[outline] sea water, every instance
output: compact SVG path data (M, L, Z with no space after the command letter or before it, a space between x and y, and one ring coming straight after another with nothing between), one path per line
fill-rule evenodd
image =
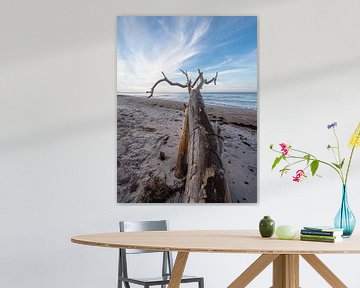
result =
M212 105L228 107L237 107L246 109L257 110L257 92L201 92L204 100L205 104ZM153 95L153 98L171 100L183 102L187 102L188 100L189 94L185 92L174 92L170 93L157 93ZM119 93L117 94L137 96L142 97L147 96L143 93Z

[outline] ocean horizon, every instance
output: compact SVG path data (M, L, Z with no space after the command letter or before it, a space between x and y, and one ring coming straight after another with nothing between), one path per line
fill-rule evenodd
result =
M227 107L236 107L246 109L257 110L257 92L202 92L202 94L205 104ZM163 93L158 93L154 94L153 98L179 101L184 102L188 101L189 94L186 92L165 92ZM141 97L146 97L149 95L141 92L118 92L117 95L123 95Z

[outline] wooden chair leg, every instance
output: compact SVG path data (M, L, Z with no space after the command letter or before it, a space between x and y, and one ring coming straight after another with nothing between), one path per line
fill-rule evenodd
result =
M180 286L181 281L186 264L188 258L189 252L178 252L177 255L173 269L168 287L169 288L179 288Z
M263 254L244 271L239 277L228 286L228 288L241 288L245 287L259 274L271 263L280 255L277 254Z
M329 269L316 255L312 254L302 254L301 256L310 264L331 287L336 288L347 288L347 286Z

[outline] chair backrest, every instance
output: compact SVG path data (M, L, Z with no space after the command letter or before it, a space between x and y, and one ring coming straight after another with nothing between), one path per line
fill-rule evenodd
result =
M162 276L168 275L172 273L173 261L171 253L168 251L163 252L159 251L140 250L132 249L119 249L119 270L118 275L121 276L128 277L127 266L127 259L126 255L129 254L152 253L159 253L159 252L163 253L162 268ZM120 232L127 232L150 231L168 231L168 220L159 220L157 221L119 221L120 228ZM129 284L127 282L126 287L129 287Z
M168 221L166 220L157 220L155 221L121 221L119 222L120 228L120 232L130 232L149 231L167 231L168 229ZM151 253L155 253L160 251L141 250L131 249L130 249L126 249L126 254L130 254Z

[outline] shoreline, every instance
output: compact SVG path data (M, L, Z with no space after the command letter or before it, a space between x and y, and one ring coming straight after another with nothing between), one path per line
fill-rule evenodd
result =
M257 112L257 108L253 108L230 105L226 104L222 104L218 103L218 104L205 103L207 107L208 106L211 106L225 108L233 108L237 109L237 108L245 110L250 110L256 112ZM184 99L180 99L166 98L162 98L165 96L171 96L169 95L174 94L176 95L178 93L172 93L166 94L158 94L154 95L149 99L154 99L167 101L184 102L185 102ZM117 92L116 96L127 97L135 97L148 99L148 95L146 94L140 93L142 94L137 94L125 93ZM201 94L207 95L212 94L216 95L218 93L216 92L206 92ZM183 92L178 94L186 95L186 97L188 97L188 93ZM257 92L253 92L251 93L257 94ZM207 98L205 97L203 96L203 98ZM221 94L225 92L220 93ZM206 99L203 100L206 101Z
M237 107L210 105L205 105L206 107L208 116L211 121L222 121L226 124L231 124L252 129L257 131L257 110L250 109ZM118 99L120 97L125 100L131 100L148 105L149 105L182 111L184 107L185 102L173 100L165 99L158 99L154 96L150 98L139 96L133 96L121 94L117 94Z
M118 203L181 203L182 190L176 188L182 180L174 176L179 139L181 132L184 114L183 110L184 102L164 99L149 98L134 96L118 96L117 97L117 195ZM208 117L214 128L223 140L221 158L225 171L231 197L231 203L257 203L257 122L256 111L239 108L233 108L206 105ZM167 187L175 188L169 194ZM161 192L161 186L166 193Z

